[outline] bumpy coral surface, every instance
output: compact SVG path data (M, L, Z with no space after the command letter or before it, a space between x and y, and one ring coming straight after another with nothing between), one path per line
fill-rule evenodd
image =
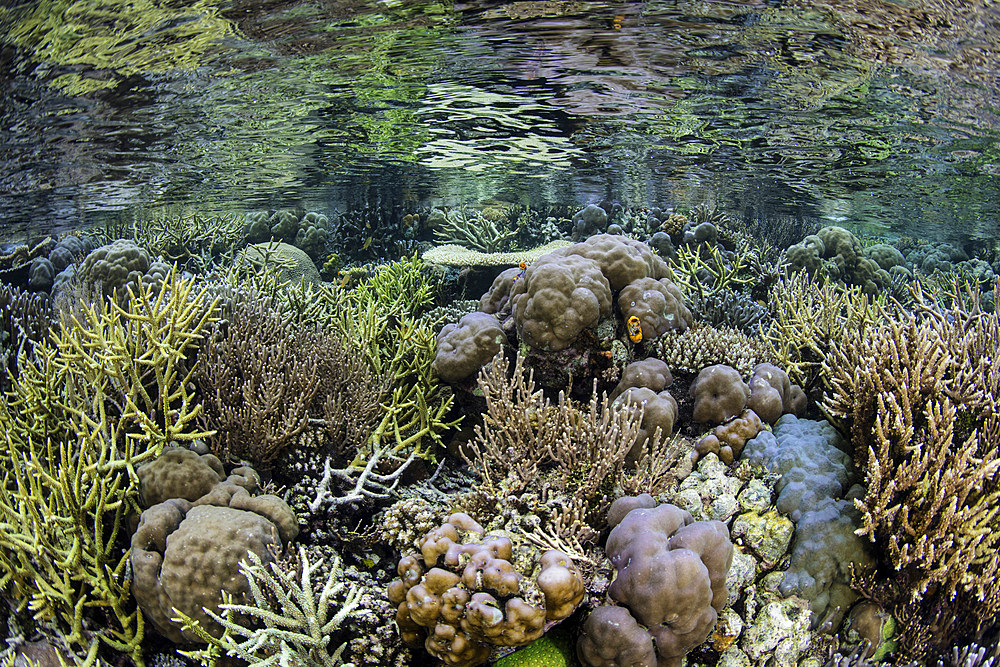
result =
M702 369L690 387L690 395L695 399L693 417L696 422L723 423L741 413L746 406L751 393L749 386L745 383L737 370L729 366L718 364Z
M666 389L674 380L667 364L663 361L654 357L650 357L629 364L623 369L621 379L609 397L612 401L630 388L644 387L656 392Z
M646 448L650 447L652 443L647 441L654 436L658 427L662 438L667 438L672 434L677 417L678 406L676 401L668 391L655 392L651 389L643 387L629 388L614 402L619 404L628 403L641 405L644 411L640 429L634 445L626 457L628 461L633 462L639 459Z
M493 647L526 645L542 636L547 621L559 621L569 616L583 598L584 588L581 574L567 555L555 550L547 551L527 564L520 549L516 550L510 539L504 536L486 534L481 526L464 513L455 513L439 527L429 532L420 545L420 555L403 556L397 568L400 578L392 582L387 591L390 601L397 606L397 623L403 641L414 647L423 646L431 655L448 665L473 666L486 661Z
M294 512L277 496L253 497L242 487L230 482L216 485L211 492L193 503L183 499L166 500L145 510L133 538L130 562L133 572L132 591L144 615L166 637L177 643L197 641L197 637L185 631L172 619L176 617L175 608L195 620L210 634L221 635L222 628L203 611L206 607L218 613L223 591L233 595L236 601L246 601L250 586L239 570L239 563L250 550L265 562L273 561L272 550L279 550L297 534Z
M611 314L612 300L611 289L597 262L577 255L564 256L551 253L530 266L516 285L512 299L514 317L521 340L533 348L552 351L564 349L585 329L597 325L601 318Z
M631 283L622 289L618 298L618 306L626 320L633 316L639 318L642 334L642 340L654 340L667 331L682 331L688 328L693 320L691 312L686 306L680 290L668 279L641 278Z
M144 507L149 507L170 499L179 498L195 501L211 491L214 487L226 478L221 461L211 453L200 455L192 450L178 447L166 447L158 457L149 463L138 468L137 473L140 485L140 498Z
M473 312L462 317L457 324L449 324L443 327L437 338L437 349L433 367L440 377L447 382L458 382L472 376L499 352L506 337L496 317L482 312Z
M598 263L601 271L608 281L612 289L616 291L641 278L659 279L668 276L666 263L644 243L624 236L608 234L597 234L585 240L555 251L551 255L569 256L575 255L589 258Z
M513 267L504 270L496 277L488 291L481 296L479 303L479 310L485 313L502 315L509 314L511 306L510 301L511 291L517 281L526 270L519 267Z
M755 367L749 384L751 393L746 406L755 412L765 422L772 425L782 414L789 413L800 415L805 411L807 399L800 386L791 384L786 372L770 363L762 363Z
M641 496L616 500L630 509L612 529L606 545L606 553L618 572L607 592L623 611L605 611L600 607L587 618L577 647L580 660L588 667L612 665L679 666L688 651L705 641L728 597L726 578L733 559L733 548L726 525L717 521L695 521L688 512L669 504L650 507L651 498ZM608 518L622 517L622 511L613 504Z
M698 441L692 453L692 458L696 461L708 453L715 453L723 463L730 464L740 455L746 443L764 430L765 426L755 411L748 409L743 411L739 417L717 427Z

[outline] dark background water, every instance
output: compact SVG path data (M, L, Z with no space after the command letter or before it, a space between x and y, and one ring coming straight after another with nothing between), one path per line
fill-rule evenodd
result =
M744 216L794 215L839 222L869 232L944 240L997 238L1000 164L997 50L1000 16L994 2L568 2L250 2L136 0L129 2L43 0L0 9L0 212L0 241L88 224L111 211L153 207L214 213L295 206L324 211L380 206L394 209L495 200L533 205L578 205L610 199L628 206L690 206L705 202Z

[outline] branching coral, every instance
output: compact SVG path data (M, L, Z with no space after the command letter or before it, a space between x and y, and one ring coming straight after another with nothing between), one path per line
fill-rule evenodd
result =
M320 354L329 343L317 331L292 327L287 316L268 299L248 299L222 330L217 330L206 345L195 377L201 391L204 407L202 422L216 433L211 442L213 451L220 456L268 463L283 449L293 443L309 424L310 409L319 386Z
M722 252L717 245L682 245L677 251L676 257L668 263L669 269L668 277L679 286L685 293L696 294L701 298L712 295L724 289L730 289L752 282L751 278L745 275L750 265L750 250L745 248L733 254L731 258L723 257Z
M29 608L39 622L52 625L71 649L87 654L83 661L93 663L101 643L142 663L143 620L131 601L126 556L117 546L127 513L137 510L138 478L134 466L157 455L169 441L187 441L207 435L193 428L199 409L188 389L191 373L188 357L212 316L201 295L192 293L192 280L179 280L174 273L156 292L141 282L123 308L110 299L85 308L82 319L64 322L60 332L36 347L31 358L22 351L19 379L0 405L3 445L0 457L3 480L0 495L0 582L10 591L20 609Z
M639 437L643 414L641 406L630 403L612 406L594 393L588 406L579 407L561 393L555 406L535 386L530 373L525 375L521 356L514 362L513 377L508 376L509 363L499 355L479 375L479 386L486 398L487 408L483 425L476 427L476 437L469 443L467 460L481 472L485 491L495 495L516 496L533 491L562 498L565 504L551 512L549 544L553 535L567 541L592 542L608 507L618 491L632 492L636 489L659 491L669 486L673 466L679 457L677 442L658 432L651 434L635 468L626 465L626 458Z
M1000 609L1000 555L1000 510L1000 418L997 402L1000 391L1000 375L995 358L1000 335L1000 316L964 304L979 300L955 297L949 310L927 300L918 288L915 292L916 313L894 315L880 308L881 323L863 336L855 336L834 344L824 366L832 385L824 408L851 433L859 466L866 472L866 497L855 502L863 517L862 534L883 545L883 552L896 572L891 586L880 586L875 595L888 607L920 604L916 619L904 630L903 647L916 654L922 649L914 642L919 625L930 626L932 619L920 615L927 609L970 606L972 619L936 626L934 640L945 645L965 633L976 634Z
M205 610L226 632L218 639L181 614L186 629L210 644L206 650L184 653L199 660L203 665L215 665L222 655L239 659L254 667L294 665L301 667L337 667L343 664L341 656L347 645L343 644L331 651L330 644L336 630L358 605L359 591L352 588L341 606L333 613L333 599L345 586L340 580L340 560L334 557L324 587L319 591L313 590L312 577L320 562L310 563L304 548L299 547L298 574L294 569L276 562L265 565L255 553L247 552L247 560L240 562L240 570L249 582L254 604L235 604L231 600L221 605L222 615Z
M667 363L672 370L697 374L702 368L715 364L724 364L734 367L743 375L749 375L756 364L772 360L771 356L759 339L749 337L742 332L735 329L696 325L684 332L667 332L656 341L656 356Z
M802 386L807 393L818 383L822 363L833 343L863 338L879 318L877 303L885 303L864 294L856 287L844 287L832 281L817 283L810 280L805 270L790 274L784 273L772 289L769 302L773 311L773 318L768 328L762 333L776 365L787 371L792 381Z
M428 217L428 224L433 227L436 240L446 243L457 244L473 250L489 253L506 250L517 233L516 229L502 226L505 216L498 217L477 212L471 215L463 208L450 210L447 214L433 213Z
M47 294L24 292L15 287L5 284L0 286L0 391L7 391L18 374L17 363L23 351L30 351L35 345L46 338L55 325L51 312L51 305Z

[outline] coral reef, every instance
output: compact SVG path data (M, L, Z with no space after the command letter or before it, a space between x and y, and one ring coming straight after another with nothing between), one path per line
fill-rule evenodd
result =
M134 467L156 456L167 443L189 441L207 436L193 427L200 409L189 389L191 374L188 356L196 349L212 316L202 293L193 292L193 280L180 280L173 272L155 293L145 282L138 283L123 307L108 299L85 308L83 319L66 322L52 338L35 346L31 355L21 351L18 380L0 404L0 418L5 444L0 458L4 484L0 485L0 576L19 611L31 607L35 620L49 625L60 637L66 649L92 662L103 646L127 655L141 666L144 628L129 592L127 556L115 547L125 528L125 516L137 510L138 484Z
M447 324L437 336L437 350L434 362L434 369L442 379L448 382L458 382L474 375L500 351L506 337L495 316L480 312L475 312L464 316L457 324Z
M178 610L178 615L185 624L185 629L210 645L208 649L191 655L200 659L203 665L213 665L218 657L225 655L241 659L249 665L292 664L304 667L337 667L344 664L341 658L347 643L331 649L333 635L358 605L359 591L353 587L333 614L334 598L346 585L341 581L340 560L336 556L328 567L328 572L323 588L317 591L313 589L312 576L320 563L310 563L304 548L299 547L297 562L265 561L254 551L247 551L245 560L239 562L240 573L248 583L254 604L240 604L230 592L223 593L224 602L218 606L219 611L206 609L207 616L224 631L219 638L210 633L195 619Z
M541 529L550 533L539 537L571 544L592 544L602 525L604 515L618 487L628 492L637 489L665 490L673 480L673 468L680 456L679 447L663 431L642 432L641 407L628 401L613 406L593 393L588 407L577 406L561 392L555 406L536 389L531 375L526 376L520 355L514 363L512 379L508 374L508 361L498 357L480 373L479 386L487 402L483 425L476 425L476 435L462 450L482 477L484 491L497 496L516 497L527 494L538 494L549 499L548 517ZM634 464L627 461L634 449L637 454Z
M981 312L976 289L955 286L949 308L929 299L916 287L914 312L895 314L881 309L879 320L865 335L836 342L824 366L832 386L824 407L851 437L857 464L864 473L867 492L855 502L864 522L859 533L883 545L880 552L893 573L886 582L864 581L863 590L901 621L900 646L905 656L920 660L927 648L943 649L969 636L978 636L1000 605L995 504L1000 496L1000 422L996 408L1000 390L1000 372L992 361L1000 334L1000 316ZM941 627L934 622L939 607L952 610L956 622Z

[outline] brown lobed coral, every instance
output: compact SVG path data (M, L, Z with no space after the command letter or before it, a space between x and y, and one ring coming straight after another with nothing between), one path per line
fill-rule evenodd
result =
M390 602L397 606L396 621L403 641L412 647L422 646L433 656L448 665L471 667L485 662L495 647L523 646L542 636L548 622L561 621L570 615L583 598L584 586L581 574L568 555L552 549L534 558L534 551L517 548L507 536L486 533L475 520L463 513L454 513L445 523L429 532L419 544L420 553L403 557L397 567L399 578L390 583L387 592Z

